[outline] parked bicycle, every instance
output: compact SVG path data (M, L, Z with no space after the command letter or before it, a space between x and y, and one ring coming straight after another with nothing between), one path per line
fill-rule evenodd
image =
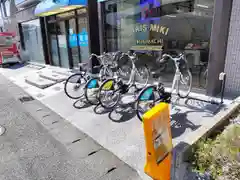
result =
M84 95L84 89L87 82L91 79L93 75L89 72L89 63L93 58L96 58L98 61L100 65L99 66L95 66L94 68L99 70L99 74L95 77L99 77L100 80L106 79L106 77L110 77L113 76L113 73L108 62L111 62L112 58L112 55L108 53L104 53L104 54L99 56L95 54L91 54L90 59L89 57L89 62L84 63L80 63L79 66L79 72L76 73L70 76L66 81L64 87L65 94L70 98L73 99L78 99Z
M109 74L103 78L97 77L93 77L89 79L86 83L85 87L84 88L84 95L87 102L93 105L95 105L99 104L98 96L99 88L102 82L108 77L113 77L114 73L117 73L117 62L120 57L122 54L119 50L118 52L109 54L108 52L108 54L110 58L107 60L110 62L105 62L105 63L107 67L109 71L110 69L111 74ZM105 66L102 65L98 65L100 66L95 66L95 68L100 68Z
M135 63L138 61L138 57L133 53L134 54L127 53L123 53L121 57L119 59L117 65L118 63L118 74L113 78L108 79L103 82L100 87L98 96L101 106L105 108L111 108L115 107L118 103L120 99L121 96L129 92L130 88L135 88L134 95L139 92L142 88L146 86L148 82L150 74L149 70L145 64L145 66L137 67ZM128 82L124 83L123 79L129 76L129 78ZM129 63L130 61L131 67L129 67Z
M182 98L184 98L188 96L191 90L192 86L192 76L190 71L188 67L187 61L185 55L182 53L177 56L172 56L168 54L164 54L160 60L159 63L164 63L170 59L170 60L174 61L175 67L176 69L173 81L171 90L170 92L166 92L164 87L162 83L160 82L156 85L151 85L143 89L140 93L137 99L136 104L136 112L138 117L142 122L143 116L143 115L157 103L161 102L165 102L170 103L171 101L171 96L174 90L176 90L177 95ZM186 85L187 88L183 89L180 85ZM185 77L185 73L186 71L186 75Z

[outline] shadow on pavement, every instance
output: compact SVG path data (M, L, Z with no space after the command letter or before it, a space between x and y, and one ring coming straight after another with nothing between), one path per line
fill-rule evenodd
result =
M192 131L194 131L200 127L202 125L195 125L194 123L187 119L187 114L191 112L195 112L194 111L190 111L188 112L179 113L173 114L171 116L171 124L172 134L172 138L175 138L180 136L185 133L186 130L189 129Z
M112 111L112 109L106 109L104 108L99 104L95 106L93 110L94 110L95 113L100 115L108 113Z
M73 107L77 109L81 109L90 107L92 105L90 104L86 101L85 102L84 98L81 98L77 100L73 103Z
M125 122L130 120L134 117L136 116L136 113L134 107L135 102L127 104L122 104L117 106L110 112L108 116L110 120L111 119L113 122L122 123L120 122Z

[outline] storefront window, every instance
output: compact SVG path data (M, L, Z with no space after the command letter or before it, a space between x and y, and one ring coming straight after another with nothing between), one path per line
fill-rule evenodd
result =
M24 42L25 50L28 56L30 61L32 61L40 63L45 63L43 52L42 40L40 24L39 19L35 19L37 20L28 21L28 22L21 23Z
M48 16L48 28L50 32L49 34L51 41L51 49L53 64L61 66L67 68L78 68L80 62L88 61L89 53L88 40L87 19L86 8L82 8L75 11L70 11L63 13L58 14L54 16Z
M151 71L157 79L160 75L162 81L171 82L174 74L174 68L173 63L170 62L166 68L160 68L156 62L156 59L161 57L162 53L166 52L170 53L185 52L187 56L188 63L194 77L195 87L199 87L198 80L199 70L202 64L208 62L208 56L213 14L214 0L121 0L117 1L111 1L103 2L102 5L104 8L104 38L106 41L106 49L109 51L113 51L120 50L125 52L131 49L135 51L143 62L149 66Z
M87 18L85 17L78 17L78 21L79 37L80 50L81 58L82 62L87 62L89 57L89 52L88 39L87 22Z
M57 66L61 65L58 63L60 62L58 54L58 44L57 33L56 24L54 23L50 23L49 26L49 33L51 48L52 64L52 65Z
M74 19L70 19L69 22L69 46L71 49L72 57L73 61L73 65L74 67L78 67L78 65L80 61L79 56L79 46L78 48L79 44L78 41L77 41L79 37L77 37L77 33L76 24L75 17Z
M57 23L58 35L57 34L58 39L59 49L61 59L61 63L62 67L69 68L69 60L68 56L67 41L66 37L67 33L66 35L65 25L64 21L61 21Z

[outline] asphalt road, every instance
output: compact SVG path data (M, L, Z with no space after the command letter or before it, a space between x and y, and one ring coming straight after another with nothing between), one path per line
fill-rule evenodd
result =
M28 95L1 75L0 76L0 124L6 128L6 132L0 138L0 180L88 180L136 180L141 179L134 170L124 163L111 153L102 147L85 134L74 127L55 113L43 105L39 101L35 100L27 102L22 102L18 99Z

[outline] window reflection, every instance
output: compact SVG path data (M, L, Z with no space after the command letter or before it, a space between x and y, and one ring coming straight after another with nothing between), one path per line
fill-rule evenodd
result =
M204 63L205 68L207 67L209 48L213 14L214 0L132 0L121 0L116 2L110 1L104 3L105 15L105 35L107 50L112 51L120 50L125 52L131 49L136 51L141 59L141 61L149 66L155 78L161 77L161 80L165 83L171 83L175 70L173 65L170 61L166 68L159 67L156 63L156 59L160 57L164 52L170 53L185 52L187 55L189 66L195 79L193 80L195 87L200 87L199 80L199 71Z
M25 47L25 51L26 51L30 61L32 61L40 63L45 63L43 52L42 41L41 31L40 24L39 20L37 19L38 20L34 20L22 23L22 28L23 36Z

